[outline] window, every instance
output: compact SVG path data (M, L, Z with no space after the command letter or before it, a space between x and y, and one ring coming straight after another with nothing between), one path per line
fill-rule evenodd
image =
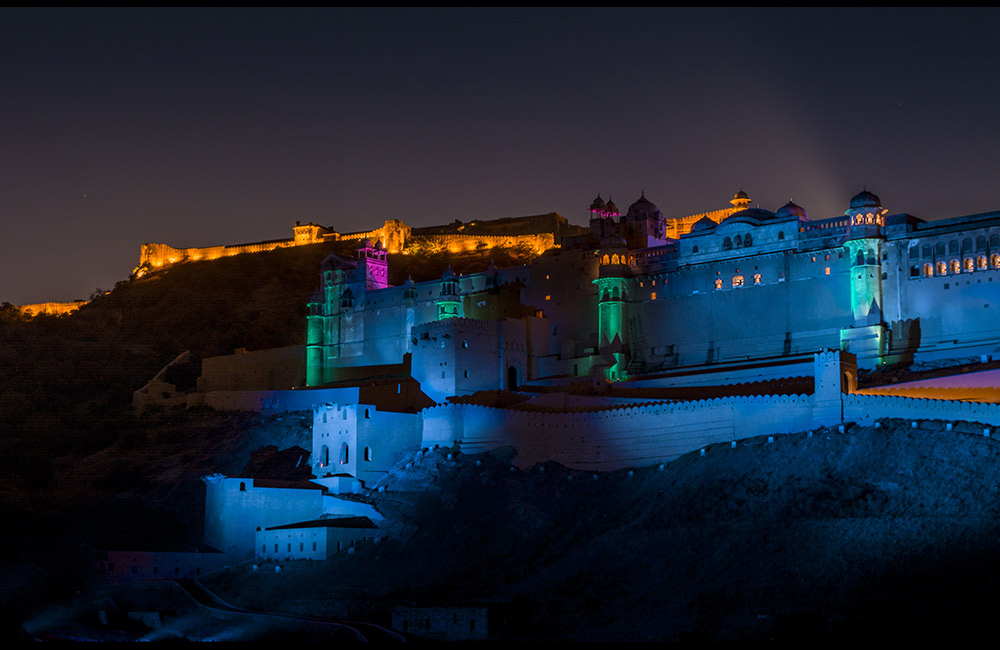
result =
M993 253L990 258L990 266L994 269L1000 269L1000 254Z
M721 279L716 279L714 283L715 289L717 290L722 289L723 283Z
M761 282L761 274L756 272L753 276L754 284L758 286Z
M811 257L811 262L815 263L816 261L816 257L815 255Z
M752 238L750 234L746 234L744 237L743 243L744 247L750 247L752 244Z
M784 240L785 238L784 233L783 231L779 231L778 236L778 240Z
M825 275L829 276L831 272L831 267L825 267L825 269L824 271Z
M985 255L981 255L977 257L977 268L981 270L985 270L988 268L988 264L987 259Z
M244 492L246 491L246 486L245 482L241 482L240 484L239 491Z
M731 238L727 236L727 237L724 238L723 244L723 248L724 250L728 250L732 249L733 245Z
M364 460L368 462L372 462L372 451L370 447L365 447L364 454Z
M973 272L975 268L975 263L974 258L968 257L963 260L963 270L966 272Z
M937 274L942 276L947 275L947 263L943 261L937 262Z
M737 248L741 248L742 246L742 239L740 235L736 235L735 238L735 247Z
M551 299L551 295L545 295L545 301L550 301Z
M734 275L732 279L732 283L733 287L740 287L744 285L744 275Z
M923 275L926 277L932 277L934 274L934 265L930 263L925 263L923 266Z
M950 265L950 270L952 274L957 274L961 273L961 262L957 259L952 259Z
M657 297L656 292L651 292L650 297L651 300L656 300Z
M828 261L830 260L830 255L828 254L825 255L825 260Z

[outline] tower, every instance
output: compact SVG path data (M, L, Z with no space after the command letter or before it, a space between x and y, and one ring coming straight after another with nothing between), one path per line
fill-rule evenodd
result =
M440 294L437 302L438 310L438 320L462 316L461 294L458 280L455 274L449 265L442 277Z
M853 321L851 326L841 331L841 348L857 355L859 366L873 367L880 364L886 352L886 329L882 312L882 275L881 258L885 240L884 231L886 209L882 207L879 197L865 189L851 199L850 206L845 212L848 217L848 233L843 245L850 264L850 293Z
M605 375L608 380L617 381L625 378L625 371L628 361L627 337L628 311L627 307L628 296L629 258L626 242L622 237L611 235L602 240L599 251L600 259L599 277L592 282L598 285L599 298L598 331L599 342L598 353L605 358L606 364Z

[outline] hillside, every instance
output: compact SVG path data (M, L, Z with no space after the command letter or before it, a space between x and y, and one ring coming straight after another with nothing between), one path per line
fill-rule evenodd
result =
M1000 504L995 497L1000 478L1000 441L944 430L942 423L887 423L881 428L857 426L784 436L710 448L705 456L690 454L666 466L601 474L566 469L553 462L524 471L511 471L508 450L448 460L448 449L409 458L412 468L399 467L385 483L388 491L366 497L388 517L383 531L393 538L323 562L286 562L277 576L266 562L256 574L243 567L205 580L232 601L248 607L387 622L392 605L489 605L491 638L526 640L844 640L871 637L896 640L970 635L989 626L1000 573Z
M135 416L131 408L132 394L181 351L192 350L196 363L200 357L231 353L234 348L260 349L302 342L306 302L317 286L320 261L332 252L351 256L351 244L322 244L175 266L137 281L124 280L73 314L21 320L14 309L0 309L0 491L0 513L12 534L0 571L0 610L13 598L23 605L78 588L95 549L107 547L182 547L200 543L203 489L199 477L212 472L238 473L255 449L266 444L308 445L308 441L279 433L283 426L259 418L202 411ZM522 251L495 250L461 255L392 256L390 282L403 282L410 273L417 281L440 276L449 264L458 272L481 271L493 256L499 265L523 262Z

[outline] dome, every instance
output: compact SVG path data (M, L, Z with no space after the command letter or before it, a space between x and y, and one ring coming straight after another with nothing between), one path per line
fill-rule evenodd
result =
M620 212L609 195L609 199L605 207L604 215L608 216L619 216Z
M864 189L864 190L853 197L850 202L849 208L857 208L882 207L880 200L878 196Z
M456 277L456 275L449 264L442 276L442 280L454 280Z
M690 232L696 232L708 230L715 228L718 225L717 222L706 216L694 223L692 227Z
M663 216L657 206L646 199L643 192L638 200L630 206L626 215L626 220L640 220L649 219L662 220Z
M599 248L603 251L607 251L627 248L627 243L625 239L615 234L610 234L601 239Z
M589 209L590 212L598 214L602 213L606 210L606 205L599 193L598 195L593 201Z
M807 219L807 214L805 210L790 200L786 204L777 210L774 217L781 218L795 216L803 219Z
M765 209L759 208L747 208L734 213L722 221L727 222L733 220L753 220L759 222L775 218L775 214Z
M749 200L749 196L741 189L734 195L733 199L736 200Z

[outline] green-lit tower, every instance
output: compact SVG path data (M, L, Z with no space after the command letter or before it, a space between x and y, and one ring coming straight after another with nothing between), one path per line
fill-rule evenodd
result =
M599 253L601 261L598 278L593 281L598 286L599 300L599 342L598 353L604 357L608 365L605 370L605 375L608 380L615 381L625 379L628 360L628 339L627 335L628 315L628 287L630 271L627 246L624 239L616 235L609 235L601 240Z
M449 265L442 277L440 294L437 301L438 311L438 320L462 316L462 300L459 283L457 277Z
M850 264L850 286L853 321L851 326L841 331L841 348L857 355L859 365L874 367L880 365L886 352L887 336L882 310L882 270L881 263L885 239L884 233L886 209L881 206L879 197L865 189L851 199L850 206L845 212L849 220L847 237L843 245Z

